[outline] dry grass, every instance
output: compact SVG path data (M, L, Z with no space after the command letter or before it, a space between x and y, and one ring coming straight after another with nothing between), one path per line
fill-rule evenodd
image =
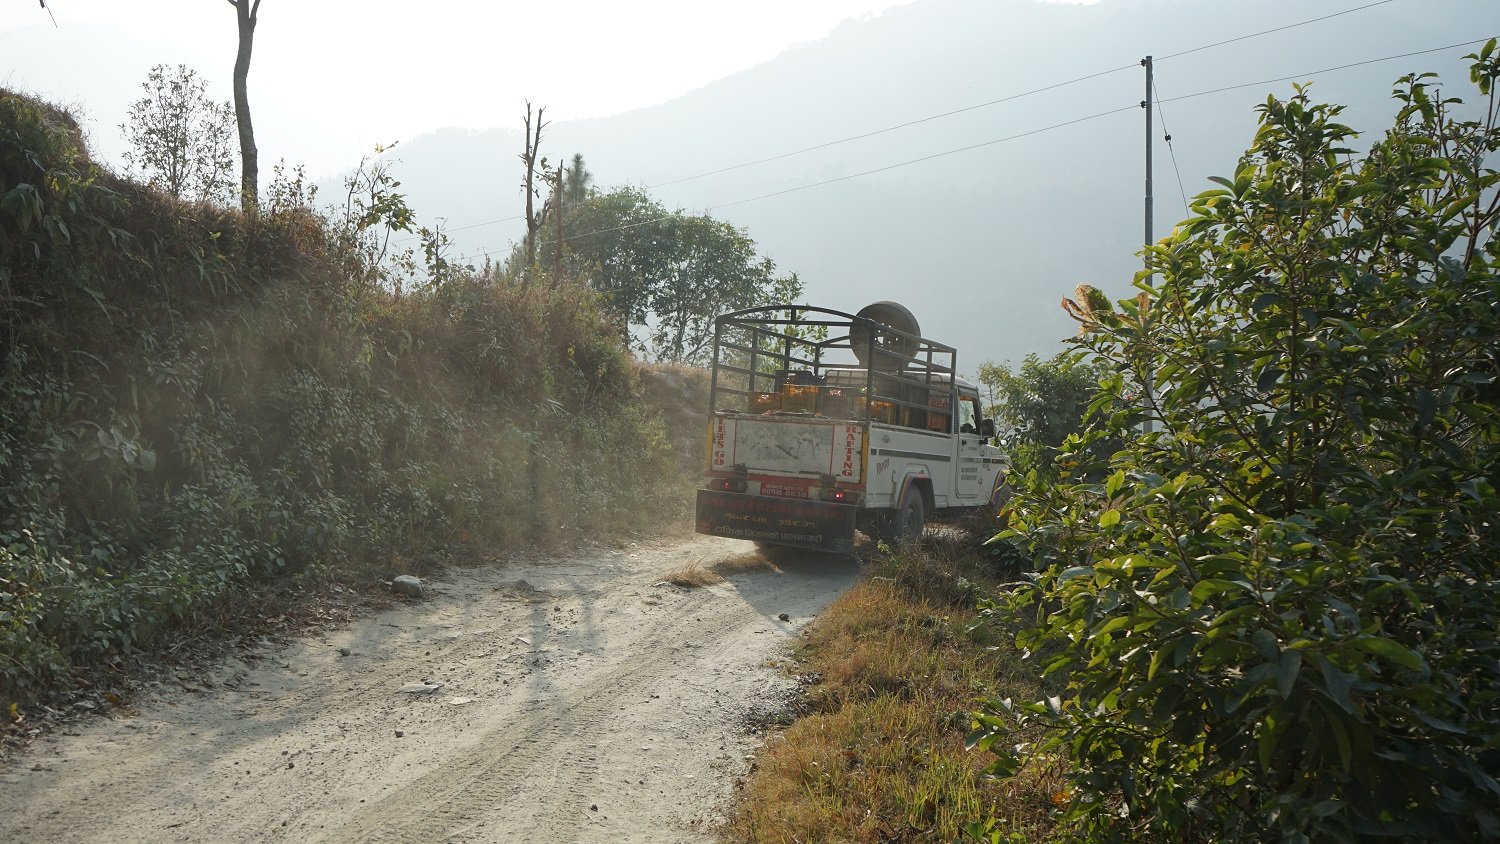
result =
M776 564L760 553L747 553L719 560L706 567L695 561L668 572L662 576L663 580L674 585L685 588L695 588L719 583L736 574L752 571L780 571Z
M725 578L711 569L702 567L699 563L693 562L668 572L662 577L665 581L679 587L690 588L702 587L722 582Z
M715 572L726 577L741 573L756 571L762 571L781 572L780 568L763 551L742 554L726 558L715 563L711 567Z
M979 622L973 599L989 578L982 560L968 556L958 541L906 552L877 565L873 576L838 599L811 627L799 670L823 677L808 690L808 713L763 747L727 833L731 840L761 842L825 842L962 841L964 825L996 817L1003 840L1038 841L1046 834L1062 771L1058 765L1036 767L1005 783L983 777L989 757L964 750L970 710L984 697L1040 698L1039 684L1009 645L1010 633Z

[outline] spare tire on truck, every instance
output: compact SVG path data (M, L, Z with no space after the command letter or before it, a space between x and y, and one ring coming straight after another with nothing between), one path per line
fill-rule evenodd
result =
M889 372L900 371L906 368L906 359L914 356L918 350L920 327L913 313L901 304L891 301L879 301L861 308L850 328L849 340L854 354L861 365L878 371ZM881 325L894 330L882 332Z

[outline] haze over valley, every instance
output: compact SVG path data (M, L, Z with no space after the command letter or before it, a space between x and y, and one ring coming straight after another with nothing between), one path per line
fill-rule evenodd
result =
M960 349L960 366L971 374L981 360L1018 360L1029 352L1052 354L1075 327L1056 305L1079 282L1093 283L1115 298L1128 296L1143 233L1144 125L1138 103L1145 93L1140 58L1153 53L1160 104L1155 127L1155 235L1160 238L1185 214L1183 198L1208 187L1207 176L1228 174L1254 132L1254 107L1268 95L1289 96L1293 79L1177 101L1177 96L1284 77L1313 82L1312 96L1347 105L1345 123L1377 130L1389 123L1391 82L1403 73L1431 69L1462 82L1461 48L1320 74L1311 71L1481 38L1500 28L1500 11L1485 0L1403 1L1173 58L1171 54L1354 8L1362 4L1180 0L1113 0L1087 5L1011 0L919 0L842 23L829 34L661 104L592 119L560 119L545 130L540 152L554 161L582 152L599 187L644 186L667 207L706 212L744 228L781 270L798 273L810 303L853 310L873 300L893 299L911 306L928 335ZM520 217L521 100L507 106L513 128L482 128L462 119L398 140L393 171L423 223L442 221L454 243L450 257L480 264L486 255L503 260L523 231ZM333 161L316 136L325 128L304 102L298 134L263 143L262 160L300 162L304 144ZM697 179L692 177L963 109L961 113ZM443 89L466 86L492 115L486 81L443 78ZM277 93L268 109L287 108L279 99L328 97L315 85ZM1114 68L1113 73L1005 102L982 105ZM338 198L339 176L315 170L325 200ZM569 103L531 98L553 115L569 113ZM85 112L94 108L87 94L96 81L78 82ZM1121 108L1119 112L1050 130L1051 126ZM868 175L856 175L929 156L929 160ZM401 110L410 95L384 102L382 109ZM13 34L0 35L0 53L8 54ZM370 150L348 149L348 166Z

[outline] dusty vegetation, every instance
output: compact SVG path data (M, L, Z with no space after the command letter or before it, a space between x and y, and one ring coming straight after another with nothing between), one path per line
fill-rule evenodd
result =
M374 245L406 209L380 182L338 220L312 211L299 182L278 179L257 221L212 205L183 203L92 164L68 115L24 96L0 90L0 563L0 700L13 723L47 689L64 688L175 631L212 630L257 583L305 584L419 570L452 549L478 543L501 548L637 527L646 519L678 514L686 501L662 419L641 400L640 373L590 292L567 283L507 284L447 265L432 242L426 275L399 284Z
M977 601L996 587L1004 568L967 538L956 534L932 537L924 544L877 556L866 579L829 606L808 631L796 668L808 684L799 719L766 743L746 784L740 808L726 831L730 839L748 841L951 841L996 833L1022 841L1039 840L1049 828L1055 801L1061 800L1061 766L1035 763L1021 775L1003 783L985 776L988 759L965 750L975 700L989 696L1034 698L1040 686L1011 646L1015 627L980 615Z

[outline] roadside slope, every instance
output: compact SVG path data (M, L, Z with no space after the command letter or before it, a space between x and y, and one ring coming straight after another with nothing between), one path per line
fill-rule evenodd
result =
M70 735L54 735L0 768L0 838L69 841L209 841L277 838L326 841L515 840L699 841L720 815L752 744L743 727L786 695L792 683L775 665L789 637L858 577L857 563L812 556L780 556L775 567L745 572L707 588L683 591L660 582L666 570L754 553L746 543L698 537L578 554L566 559L452 571L425 601L367 618L344 631L265 652L253 665L228 663L212 678L187 678L189 688L141 701L138 714L97 721ZM444 685L433 692L401 692L402 686L427 681Z

